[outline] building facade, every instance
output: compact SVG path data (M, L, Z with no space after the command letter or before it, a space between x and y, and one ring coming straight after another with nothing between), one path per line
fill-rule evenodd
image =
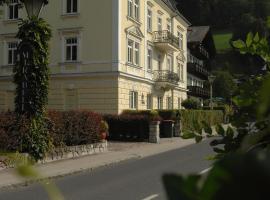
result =
M210 98L210 90L208 82L208 78L211 72L211 62L214 57L216 53L216 50L212 35L211 30L209 26L193 26L189 28L188 35L188 48L187 67L187 71L188 97L198 100L203 107L204 101Z
M41 16L50 24L53 36L50 42L50 69L51 73L48 109L61 110L85 109L103 113L119 113L127 109L155 109L180 108L183 100L187 98L187 30L190 23L177 11L174 0L61 0L54 0L44 7ZM12 82L12 70L16 60L16 47L19 41L15 38L20 19L26 19L26 13L24 9L18 9L17 0L12 0L10 4L2 7L2 16L0 20L0 111L14 110L14 97L15 87Z

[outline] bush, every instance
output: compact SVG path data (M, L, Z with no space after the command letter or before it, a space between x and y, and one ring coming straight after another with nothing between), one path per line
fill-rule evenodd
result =
M95 143L101 141L100 131L102 116L93 112L83 111L69 111L65 112L55 111L48 111L46 119L41 121L37 119L33 121L23 116L18 119L16 114L11 112L0 113L0 151L9 151L15 152L15 151L31 153L37 157L45 152L35 151L41 149L48 150L48 144L51 144L56 147L78 145ZM40 144L42 148L36 147Z
M104 119L109 125L109 139L112 140L127 140L142 141L149 138L149 127L150 119L148 116L140 114L123 114L119 115L106 115L105 114Z
M196 100L192 99L185 99L187 100L183 101L181 105L186 109L200 109L201 107L200 102Z
M65 145L70 146L88 144L99 142L101 141L100 130L101 126L102 116L96 113L91 112L87 111L68 111L64 112L50 111L48 113L48 117L53 125L53 130L51 133L53 140L53 144L56 146L61 146Z
M209 110L181 110L181 118L182 126L184 131L193 131L197 129L202 129L203 127L203 123L205 123L209 126L211 127L212 126L223 123L224 119L224 115L223 111L219 110L207 111Z

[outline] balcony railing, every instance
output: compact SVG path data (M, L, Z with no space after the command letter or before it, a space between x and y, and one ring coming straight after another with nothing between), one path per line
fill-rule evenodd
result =
M188 86L188 91L189 89L188 93L191 97L192 96L204 98L210 98L210 92L208 88L204 88L197 86Z
M153 32L153 41L154 43L158 43L169 44L173 46L174 48L179 49L179 38L178 38L171 33L171 32L167 30L162 30L164 31L157 31Z
M204 79L207 79L210 74L207 69L206 69L202 66L200 64L196 63L189 62L187 67L188 73L198 76Z
M161 82L177 85L180 79L177 73L172 72L168 70L156 70L158 71L154 71L154 81L157 82Z

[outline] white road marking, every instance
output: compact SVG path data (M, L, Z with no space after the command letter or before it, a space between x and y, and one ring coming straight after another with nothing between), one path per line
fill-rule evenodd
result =
M152 200L158 197L160 195L156 194L154 194L150 196L143 199L141 200Z
M209 168L208 168L204 170L199 173L200 175L204 174L208 172L213 168L211 167Z

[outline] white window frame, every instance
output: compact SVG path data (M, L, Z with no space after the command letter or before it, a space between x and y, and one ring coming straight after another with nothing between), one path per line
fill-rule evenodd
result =
M147 109L149 110L153 109L153 98L152 94L147 94Z
M64 14L71 15L78 14L79 12L79 0L64 0ZM74 12L73 1L77 1L77 10L75 11ZM71 1L71 10L69 13L68 10L68 1Z
M150 71L152 70L153 66L153 48L149 45L148 44L147 51L147 70Z
M133 110L138 109L138 92L133 90L131 92L130 90L129 99L130 97L129 102L129 108L131 109L135 109Z
M6 54L7 58L6 56L7 62L5 63L8 63L6 64L12 66L16 64L17 55L16 54L18 43L18 41L9 41L7 42L6 43L6 48L7 46L6 51L7 53ZM12 54L12 61L10 64L9 60L10 50ZM10 45L14 45L17 47L10 47Z
M182 51L184 47L183 46L184 42L183 44L183 38L184 40L183 35L179 30L177 34L178 34L179 43L179 47Z
M138 21L140 20L140 0L133 0L134 4L134 19Z
M170 32L172 32L172 22L169 18L167 21L167 30Z
M140 43L132 39L129 39L128 37L127 42L127 63L131 65L138 66L140 65Z
M181 81L184 81L184 65L182 64L180 64L180 69L181 73L180 71L181 76L179 77Z
M163 24L162 20L162 16L159 15L157 18L157 29L158 31L162 31L163 27L163 25L161 24Z
M158 96L157 99L157 108L160 110L164 109L163 108L163 97L162 96Z
M157 57L158 63L158 70L162 70L163 66L162 60L162 56L160 52Z
M80 46L79 37L77 36L67 36L65 37L64 38L64 62L78 62L79 60L79 50ZM73 50L72 46L73 48L74 46L78 47L76 49L76 60L72 58L73 56ZM67 58L67 48L70 47L71 47L71 51L70 59ZM76 43L68 44L67 43L69 39L76 39Z
M151 8L149 6L147 9L147 30L148 32L152 32L153 17L153 13Z
M173 108L172 103L172 97L168 96L167 99L167 109L169 110Z
M173 72L174 68L173 63L173 56L169 55L167 55L167 69L172 72Z
M18 0L11 0L9 4L7 5L6 10L6 19L9 20L18 20L19 18L19 13ZM13 9L13 15L11 18L10 13L10 9ZM14 12L16 8L17 10L17 17L14 16Z
M128 15L129 17L133 17L133 0L128 0Z

